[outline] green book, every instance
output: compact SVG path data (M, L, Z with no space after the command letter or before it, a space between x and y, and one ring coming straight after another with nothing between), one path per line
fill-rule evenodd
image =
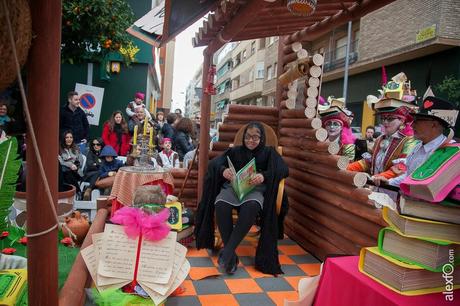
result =
M433 272L442 272L443 265L453 262L454 265L460 263L460 245L434 240L406 237L401 235L391 227L380 229L378 241L378 248L381 253L403 262L415 265Z
M233 189L240 202L248 193L250 193L254 188L256 186L249 183L252 178L256 173L256 167L255 158L251 159L248 163L237 172L236 171L229 157L227 155L228 165L229 163L229 168L232 172L234 178L231 183Z

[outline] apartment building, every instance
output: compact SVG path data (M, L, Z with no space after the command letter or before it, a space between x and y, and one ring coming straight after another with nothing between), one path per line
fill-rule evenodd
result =
M202 66L195 72L195 73L192 79L186 89L185 96L185 105L184 116L191 118L195 118L200 112L200 104L202 96Z
M460 4L458 0L398 0L365 16L352 24L349 64L349 81L347 99L347 107L355 113L355 119L352 125L359 126L372 123L373 117L365 114L363 120L363 112L368 112L363 102L369 94L378 95L377 91L381 85L381 75L383 65L389 78L402 71L407 75L413 88L417 89L418 96L423 96L428 83L432 85L436 95L436 86L447 76L460 77ZM344 71L347 37L347 24L309 43L307 48L314 53L320 52L325 54L325 60L322 91L321 95L325 97L331 95L342 97Z

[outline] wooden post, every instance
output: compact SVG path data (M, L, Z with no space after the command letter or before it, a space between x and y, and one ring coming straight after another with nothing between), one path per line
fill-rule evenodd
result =
M35 37L29 54L27 70L28 86L28 105L46 175L49 183L52 196L56 205L58 186L58 163L57 159L58 151L60 70L61 14L61 1L36 0L29 2L31 7L33 32ZM28 261L28 297L29 305L58 305L58 242L57 229L46 234L33 238L29 238L28 249L29 256ZM31 234L44 231L56 224L45 190L44 183L41 177L31 139L27 137L27 232Z
M198 196L197 194L198 203L200 202L203 191L204 177L206 173L208 163L209 145L210 114L211 100L211 96L204 91L208 85L207 79L209 69L212 61L213 53L208 46L203 53L204 57L202 75L202 85L203 91L200 109L201 116L200 121L200 143L202 144L199 151L198 176L198 189L197 187Z

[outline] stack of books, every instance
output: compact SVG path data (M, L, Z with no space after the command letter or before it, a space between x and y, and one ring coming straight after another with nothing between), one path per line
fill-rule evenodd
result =
M455 200L438 203L432 203L405 197L401 197L398 207L394 210L384 207L382 212L384 220L390 225L379 232L378 247L363 248L360 255L359 270L381 284L392 290L404 295L417 295L438 292L443 292L447 299L449 294L453 297L452 291L460 286L460 202Z

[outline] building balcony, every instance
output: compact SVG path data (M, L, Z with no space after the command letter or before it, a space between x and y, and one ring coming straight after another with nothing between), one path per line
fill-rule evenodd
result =
M235 101L233 100L238 100L247 98L255 96L260 96L262 92L264 80L262 79L257 79L254 81L252 81L245 84L235 89L230 92L230 100Z
M327 52L325 54L324 72L328 72L345 66L346 50L347 46L343 46ZM354 40L356 41L351 42L350 49L349 60L349 64L355 63L358 59L358 40Z

